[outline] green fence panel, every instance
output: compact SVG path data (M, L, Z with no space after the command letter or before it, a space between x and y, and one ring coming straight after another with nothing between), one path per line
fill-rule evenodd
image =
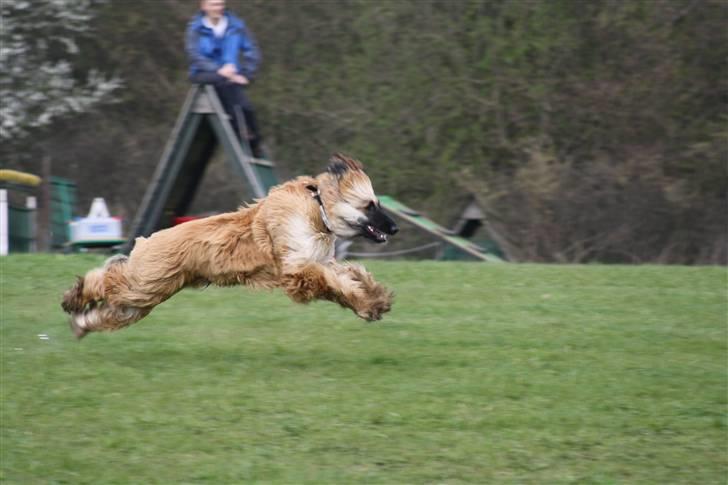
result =
M55 176L51 178L51 243L53 248L62 248L70 239L70 228L69 224L72 220L76 194L76 184L69 180Z
M10 206L8 210L9 246L9 251L15 253L21 252L22 253L33 251L34 236L34 219L36 211L32 209Z

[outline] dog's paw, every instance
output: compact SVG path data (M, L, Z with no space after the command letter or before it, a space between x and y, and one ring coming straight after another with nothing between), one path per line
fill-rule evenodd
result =
M378 321L382 319L382 315L387 312L391 310L391 303L378 303L371 307L357 313L358 316L363 319L370 322L374 321Z
M389 312L391 309L393 298L393 293L383 286L377 283L367 288L366 303L363 309L356 312L358 316L368 321L376 321L381 320L383 314Z
M390 311L394 294L388 289L379 283L375 281L371 274L365 270L362 266L356 265L350 265L345 269L349 275L360 287L361 291L358 298L356 313L359 317L369 321L376 321L381 320L383 314Z

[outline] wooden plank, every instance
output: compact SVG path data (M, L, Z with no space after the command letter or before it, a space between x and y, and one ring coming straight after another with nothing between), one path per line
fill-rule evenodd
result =
M134 219L124 251L128 253L132 248L136 237L148 235L155 231L171 224L170 216L182 214L189 207L217 143L221 144L226 154L226 159L233 169L247 184L253 197L260 198L265 196L269 187L277 182L273 169L274 164L269 161L255 159L245 152L234 132L228 118L213 87L209 85L195 85L190 89L180 112Z
M164 169L159 178L154 180L150 186L153 193L145 210L145 216L139 227L139 231L135 236L148 236L163 226L160 220L166 207L170 193L176 182L187 150L201 121L202 115L191 115L186 118L181 131L176 134L174 146L168 159L164 161Z
M379 197L380 203L384 209L396 217L400 217L436 237L481 260L491 262L504 262L501 258L485 252L484 250L475 244L463 238L451 234L450 231L431 220L421 215L416 211L408 207L391 197L384 195Z
M152 215L153 207L159 196L160 187L164 182L168 174L170 161L178 144L179 135L188 122L191 108L200 91L200 86L195 85L188 92L186 99L178 116L171 134L166 144L157 166L133 221L127 243L122 251L129 253L133 247L135 238L142 235L148 235L149 228L156 225L156 221L150 221Z

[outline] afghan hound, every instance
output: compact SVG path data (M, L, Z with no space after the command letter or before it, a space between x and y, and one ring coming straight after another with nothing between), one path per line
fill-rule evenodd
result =
M152 309L186 287L245 285L258 288L281 288L295 302L306 303L316 299L329 300L349 309L367 321L379 320L391 307L393 295L360 265L337 262L333 257L336 238L361 236L381 244L398 231L395 222L383 212L369 179L359 162L337 153L331 159L327 171L315 177L303 176L273 188L266 197L232 212L192 221L136 239L134 249L128 257L119 255L110 258L102 267L91 270L77 281L63 296L62 307L70 316L71 329L78 339L93 331L113 331L135 323L150 313Z

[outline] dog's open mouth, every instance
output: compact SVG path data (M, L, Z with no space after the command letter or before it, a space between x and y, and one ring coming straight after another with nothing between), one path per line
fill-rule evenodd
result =
M370 224L365 224L361 226L363 232L362 233L364 236L378 243L382 243L387 241L387 234Z

